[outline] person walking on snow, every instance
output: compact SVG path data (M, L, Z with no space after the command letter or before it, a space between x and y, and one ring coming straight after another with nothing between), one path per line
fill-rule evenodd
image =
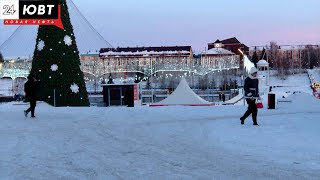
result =
M256 104L256 99L259 98L259 91L258 86L259 82L258 81L257 74L258 70L254 67L253 66L250 70L248 77L245 80L244 88L246 101L248 105L248 108L244 115L240 118L241 124L243 125L246 118L250 116L251 113L252 115L253 125L254 125L258 126L257 119L257 114L258 112Z
M30 102L30 106L26 111L25 109L24 114L27 118L28 113L31 112L31 117L34 118L35 118L35 114L36 100L36 95L38 87L36 78L31 74L29 74L27 78L28 78L28 80L25 84L24 87L25 95L26 99Z

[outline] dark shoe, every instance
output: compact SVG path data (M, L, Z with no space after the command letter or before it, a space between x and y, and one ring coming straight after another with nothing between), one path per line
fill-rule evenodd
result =
M256 123L252 124L255 126L260 126Z
M25 117L27 117L28 113L29 112L25 111L24 112Z
M31 116L31 118L37 118L35 116Z
M244 123L244 119L242 117L240 118L241 124L242 126Z

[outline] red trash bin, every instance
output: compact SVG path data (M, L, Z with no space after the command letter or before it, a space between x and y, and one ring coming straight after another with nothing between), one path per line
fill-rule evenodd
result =
M270 93L268 95L268 109L275 109L275 105L276 103L275 98L276 100L275 95L276 94Z

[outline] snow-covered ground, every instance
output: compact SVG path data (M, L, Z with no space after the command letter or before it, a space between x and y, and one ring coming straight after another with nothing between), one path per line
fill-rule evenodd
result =
M286 76L288 77L284 80L280 79L276 76L271 76L270 79L270 85L273 86L281 86L296 87L305 85L309 85L309 90L310 88L310 80L307 73L302 73L304 74L297 74Z
M312 83L316 83L316 82L320 83L320 69L311 69L313 70L308 70L308 74L310 75L310 80L311 78Z
M284 80L279 79L277 76L270 76L270 84L272 87L272 91L276 96L276 101L281 100L286 101L288 100L284 99L293 94L300 93L304 93L312 95L313 93L311 87L310 79L309 78L307 73L303 73L305 74L298 74L290 75ZM261 95L262 101L266 107L268 99L269 87L265 88L267 89L259 89ZM242 100L238 102L234 105L243 105L244 101Z
M241 127L239 118L247 108L243 106L188 107L165 107L151 108L147 107L125 108L53 108L43 103L38 104L36 112L37 119L24 118L23 111L28 105L12 103L0 105L0 179L170 179L242 179L246 180L265 179L288 179L292 180L311 179L317 180L320 176L320 146L319 142L320 128L320 101L307 94L296 94L287 98L293 102L279 105L277 110L259 109L258 127L253 126L250 117Z
M309 80L308 74L298 74L294 75L290 75L286 80L281 80L276 77L271 76L270 82L271 86L276 86L272 88L272 92L275 93L278 98L286 97L294 93L298 93L300 92L307 93L311 95L313 94L311 87L310 78Z

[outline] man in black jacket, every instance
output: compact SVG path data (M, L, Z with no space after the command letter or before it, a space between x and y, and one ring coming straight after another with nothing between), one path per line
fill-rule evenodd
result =
M248 76L245 80L244 88L246 101L248 105L248 108L244 115L240 118L241 124L244 124L245 119L252 114L253 125L254 125L258 126L257 119L257 114L258 112L256 104L256 99L259 98L259 93L258 84L259 84L257 76L257 69L254 67L252 67L249 73L249 78Z
M31 74L29 74L28 79L24 86L25 95L26 99L30 102L30 106L26 111L25 109L24 113L27 118L28 113L31 112L31 117L34 118L35 118L34 111L35 113L36 101L36 95L38 87L37 83L35 82L37 81L35 77Z

